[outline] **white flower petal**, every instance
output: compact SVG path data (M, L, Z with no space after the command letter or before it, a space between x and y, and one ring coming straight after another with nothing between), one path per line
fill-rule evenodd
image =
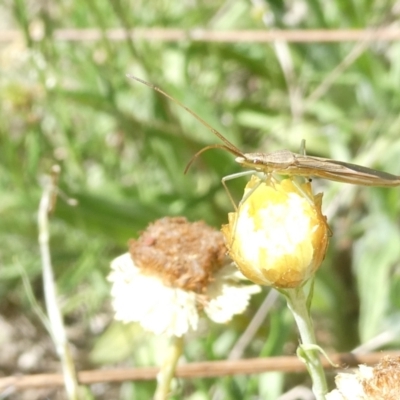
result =
M113 299L113 307L115 311L115 318L124 322L139 322L146 329L158 334L181 336L191 329L196 329L199 317L196 305L196 293L176 288L166 287L160 280L152 276L142 275L141 271L135 266L129 254L125 254L113 260L111 267L112 271L107 279L114 283L111 292Z
M367 395L364 390L363 383L364 381L372 378L373 374L373 368L362 365L360 365L358 370L353 373L339 373L335 378L335 382L337 387L338 388L327 394L326 399L329 400L367 400L372 398Z
M232 268L230 265L225 267L217 273L215 281L209 285L207 290L208 302L204 309L209 318L218 323L224 323L230 321L235 314L243 313L247 307L252 294L260 292L261 288L257 285L244 285L236 282L238 281L237 274L232 274Z
M347 373L339 373L336 377L335 381L338 388L334 390L326 396L327 400L351 400L349 399L357 400L361 400L366 399L363 394L363 390L362 386L358 380L357 376L355 374Z
M144 275L134 264L129 253L114 259L111 264L112 270L108 277L112 284L111 292L113 299L112 304L115 311L115 319L125 322L139 322L143 328L157 334L163 334L181 336L191 330L197 329L199 318L197 303L198 296L195 292L167 286L155 276ZM214 322L223 323L228 321L236 314L242 313L248 305L251 295L262 290L258 285L243 285L240 281L244 278L232 264L228 264L215 274L215 280L208 286L206 295L208 299L204 307L206 313Z

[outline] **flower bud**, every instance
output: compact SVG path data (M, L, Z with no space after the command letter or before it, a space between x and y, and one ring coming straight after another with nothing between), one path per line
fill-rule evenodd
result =
M229 253L241 272L249 279L258 284L273 286L279 288L294 288L305 282L316 272L324 258L328 244L329 230L326 220L321 211L322 194L313 195L310 182L298 184L291 179L286 179L280 182L272 178L262 181L254 175L246 186L243 199L237 212L229 214L229 223L222 227Z

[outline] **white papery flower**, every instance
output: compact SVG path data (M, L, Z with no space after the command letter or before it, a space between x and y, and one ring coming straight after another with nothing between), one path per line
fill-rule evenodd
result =
M340 373L336 376L335 381L337 388L326 395L326 400L396 400L400 399L400 357L394 358L386 357L376 367L370 367L360 364L359 369L351 373Z
M251 295L260 291L260 287L256 285L246 285L241 282L243 277L225 258L225 250L222 234L201 222L189 223L183 218L164 218L149 226L137 241L132 241L130 245L130 253L123 254L112 261L110 274L107 279L112 282L112 302L115 313L115 319L125 322L139 322L143 328L158 334L174 335L180 337L189 331L198 329L199 313L202 309L209 318L216 322L225 323L235 315L244 312L249 302Z

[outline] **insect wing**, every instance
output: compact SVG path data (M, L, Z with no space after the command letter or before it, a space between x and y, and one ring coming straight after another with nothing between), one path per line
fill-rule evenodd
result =
M308 171L310 176L316 176L335 181L368 186L392 187L400 185L400 177L381 171L379 171L358 165L354 164L325 158L296 155L296 168L301 170Z

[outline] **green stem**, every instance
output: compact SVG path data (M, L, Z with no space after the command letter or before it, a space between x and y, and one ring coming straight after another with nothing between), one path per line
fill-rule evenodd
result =
M306 364L307 368L312 379L313 384L312 388L317 400L325 400L325 395L327 392L327 387L325 375L319 355L317 347L315 335L307 301L308 297L305 293L305 286L297 288L282 290L287 300L288 307L292 312L296 322L300 334L302 346L299 349L298 353Z
M174 376L177 363L182 353L183 349L183 337L178 337L175 336L171 337L164 361L157 376L157 386L155 394L153 400L165 400L169 397L171 389L171 382Z

